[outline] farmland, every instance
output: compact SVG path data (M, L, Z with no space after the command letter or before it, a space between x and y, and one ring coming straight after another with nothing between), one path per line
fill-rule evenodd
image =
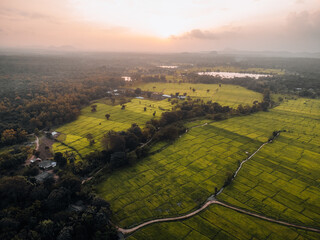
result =
M291 228L268 222L242 214L226 208L216 205L212 205L207 209L194 217L181 221L177 222L161 223L148 226L136 232L128 237L127 240L150 239L168 240L181 239L194 239L205 240L214 239L218 240L237 239L310 239L314 240L318 239L319 234Z
M182 95L184 93L193 98L197 98L219 102L220 104L225 106L236 107L240 104L244 105L248 104L251 105L255 101L262 101L262 95L256 92L248 90L242 87L234 85L230 85L222 84L220 88L218 84L204 84L174 83L143 83L134 87L138 87L145 91L150 91L161 92L164 94L174 94L178 92ZM195 89L195 91L192 90Z
M91 112L90 106L82 109L81 114L77 120L68 124L66 124L56 129L56 130L62 134L57 138L61 141L74 148L83 156L95 150L102 150L100 141L104 134L109 130L122 131L130 128L131 124L135 123L142 126L153 117L154 110L156 114L155 118L159 118L164 110L171 110L171 104L167 101L156 101L133 99L124 105L127 107L122 111L120 105L110 105L108 100L101 100L98 102L94 103L97 107L97 112ZM55 143L53 146L54 151L57 152L72 151L72 149L59 143ZM85 136L91 132L96 143L91 146ZM106 113L110 114L110 118L108 121L105 116ZM147 107L146 111L144 111L144 107Z
M283 129L287 130L273 144L269 144L264 148L250 161L246 165L239 174L236 181L219 196L219 199L245 208L254 210L268 216L279 219L284 219L291 222L319 227L320 217L320 203L318 198L320 191L319 185L320 165L320 150L319 145L320 137L320 124L319 120L320 112L320 100L313 100L299 99L287 102L274 109L269 113L259 113L244 118L230 119L226 121L213 124L217 127L259 140L263 140L262 135L270 131L270 125L275 130Z
M238 160L242 160L247 157L245 151L253 152L261 143L261 142L207 125L206 126L194 128L189 131L171 145L162 151L148 157L132 167L121 170L116 172L110 176L97 187L97 192L104 198L110 202L114 213L115 221L121 226L127 227L150 218L179 215L187 212L195 208L204 202L214 191L215 187L220 188L223 184L227 171L234 171L237 167Z
M214 187L221 188L226 172L235 170L238 160L243 160L246 156L244 151L253 152L262 142L266 142L273 130L287 130L274 143L266 145L256 156L246 163L234 182L220 195L218 199L242 208L274 218L305 225L319 227L319 177L320 166L319 131L320 100L297 99L285 102L269 112L260 112L250 116L238 117L210 124L192 129L173 144L159 153L150 156L131 168L119 171L113 174L97 186L97 192L111 203L114 213L114 221L122 227L127 227L144 221L151 218L179 215L197 207L210 195L214 192ZM195 217L210 223L214 222L212 229L216 229L217 233L235 237L233 231L241 225L240 221L248 221L249 227L258 238L265 238L266 234L272 238L279 238L281 234L292 234L296 237L317 238L316 234L299 231L277 226L280 230L270 231L272 223L262 223L270 229L265 231L255 225L260 221L217 206L211 206L208 210ZM159 233L163 231L165 236L179 232L180 236L185 235L202 233L202 239L211 238L214 234L203 233L200 226L187 228L188 222L195 223L193 218L181 222L156 224L141 230L132 235L132 239ZM187 126L195 126L203 122L188 123ZM220 222L222 217L226 222L224 226ZM217 234L216 239L225 239ZM243 233L235 234L248 234L246 229ZM235 222L239 217L244 219Z
M97 112L92 112L89 106L82 109L81 114L76 121L64 125L56 129L57 132L61 133L58 139L69 146L58 143L54 143L53 148L54 152L66 152L64 151L74 152L72 148L76 149L80 155L84 157L87 154L95 150L102 150L100 140L108 130L121 131L128 129L133 122L143 127L146 122L152 118L155 110L156 112L156 118L160 118L162 111L171 110L172 106L167 100L158 101L134 99L126 104L125 110L121 110L121 106L116 104L112 105L108 99L104 99L94 103L97 107ZM201 98L207 100L211 99L225 105L236 107L240 104L247 104L251 105L253 101L262 99L262 95L258 93L251 91L241 87L230 85L223 85L220 89L218 85L210 84L164 84L157 83L153 84L147 84L139 86L142 90L161 91L165 94L174 93L180 89L187 93L194 98ZM96 143L91 147L86 137L91 132ZM106 119L105 114L107 113L111 115L109 120ZM190 87L197 89L194 94ZM76 160L81 158L76 152ZM157 89L152 89L154 85ZM146 106L146 111L143 110ZM208 94L207 89L210 90Z

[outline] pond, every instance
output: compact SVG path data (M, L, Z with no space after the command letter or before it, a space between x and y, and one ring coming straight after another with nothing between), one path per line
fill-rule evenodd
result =
M258 79L261 77L269 77L273 75L262 74L246 73L227 72L198 72L198 75L216 76L218 77L225 78L239 78L248 77Z

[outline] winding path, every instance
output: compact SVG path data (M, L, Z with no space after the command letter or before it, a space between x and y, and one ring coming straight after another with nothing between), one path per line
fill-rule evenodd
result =
M144 227L154 223L167 222L181 220L189 218L197 214L208 207L213 204L221 205L222 206L250 216L258 218L267 221L279 224L286 226L315 232L320 233L320 229L300 225L292 224L287 222L274 219L245 210L227 204L219 201L214 198L223 191L226 187L222 187L216 195L211 195L207 200L201 207L194 211L185 215L180 216L176 217L165 218L161 218L148 221L141 224L132 228L126 229L116 226L115 226L120 233L124 234L130 234ZM273 141L267 141L260 146L257 150L244 160L240 164L233 176L232 181L236 177L238 173L241 169L244 163L250 159L257 153L266 145ZM209 123L205 123L203 124L191 127L192 128L204 126ZM278 137L280 133L278 132L274 138ZM186 133L189 132L187 128Z
M320 229L313 228L294 224L270 218L254 213L235 207L219 201L217 200L208 200L203 206L198 209L188 214L182 216L176 217L157 219L148 221L137 226L132 228L126 229L122 229L124 228L117 227L117 230L123 234L130 234L148 225L155 223L174 221L186 219L191 217L197 214L211 205L214 204L220 205L227 208L231 209L244 214L264 220L275 223L290 227L311 231L315 232L320 233Z
M33 155L25 161L25 165L28 166L26 165L30 165L31 161L32 160L37 158L35 157L37 156ZM35 135L36 139L35 141L36 145L35 151L38 151L39 149L39 140L38 136Z

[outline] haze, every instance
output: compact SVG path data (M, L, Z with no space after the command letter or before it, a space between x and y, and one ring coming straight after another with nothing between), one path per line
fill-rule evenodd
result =
M87 51L124 51L167 52L190 51L205 51L230 49L257 51L269 51L320 52L320 0L314 0L210 0L170 0L155 1L139 0L39 0L0 0L0 48L56 48Z

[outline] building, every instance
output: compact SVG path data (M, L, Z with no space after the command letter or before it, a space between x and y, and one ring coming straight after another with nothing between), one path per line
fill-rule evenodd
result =
M188 97L186 96L178 96L178 99L183 100L184 100Z
M46 180L47 179L48 179L53 176L53 174L48 172L43 172L41 173L36 176L35 175L35 179L39 182L42 182Z
M43 161L38 164L39 168L44 169L48 169L52 167L54 167L58 164L57 163L50 160L46 160L44 161Z

